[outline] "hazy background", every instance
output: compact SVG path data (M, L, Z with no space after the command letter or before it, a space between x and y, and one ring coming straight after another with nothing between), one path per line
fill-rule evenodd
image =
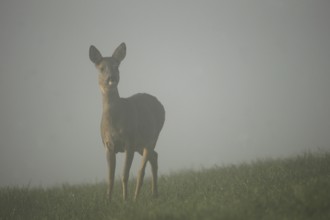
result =
M0 186L13 185L49 186L64 183L102 182L106 176L106 160L99 132L101 113L101 95L98 87L97 72L88 57L89 46L93 44L108 57L121 42L127 42L127 56L120 67L121 75L119 90L121 96L126 97L138 92L146 92L157 96L166 107L166 121L157 146L160 170L162 174L182 169L207 167L271 157L285 157L302 153L306 151L330 151L330 0L290 0L164 1L93 1L63 0L52 1L36 0L2 0L0 4ZM131 174L135 175L141 157L136 154ZM122 166L119 159L116 176L120 175Z

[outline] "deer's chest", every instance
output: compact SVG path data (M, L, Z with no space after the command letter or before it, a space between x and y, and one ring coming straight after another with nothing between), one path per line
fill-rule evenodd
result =
M130 121L129 117L122 114L116 114L116 112L112 112L112 114L104 112L102 116L101 123L101 133L102 139L104 144L108 143L112 145L122 145L127 142L131 142L132 138L132 130L131 126L132 127L131 123L127 123Z

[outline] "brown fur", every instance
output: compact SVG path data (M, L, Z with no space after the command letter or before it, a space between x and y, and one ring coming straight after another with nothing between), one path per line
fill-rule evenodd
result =
M126 55L126 46L123 42L114 52L112 57L103 57L99 51L92 45L89 50L89 57L99 71L99 85L101 90L103 101L103 110L101 122L101 137L106 150L109 172L109 186L108 191L109 199L111 199L113 189L116 160L116 153L121 152L126 152L126 157L124 167L122 180L123 192L123 199L127 200L127 185L130 169L135 152L142 154L142 160L141 167L138 174L135 195L135 199L138 197L144 176L146 164L149 160L152 170L152 192L155 197L158 193L157 186L158 156L155 150L157 140L165 120L165 111L163 106L155 97L148 94L136 94L128 98L121 98L118 91L119 75L119 65Z

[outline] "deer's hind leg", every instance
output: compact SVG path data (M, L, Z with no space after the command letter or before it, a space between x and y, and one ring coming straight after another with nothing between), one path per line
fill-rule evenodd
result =
M143 183L143 179L145 174L145 168L147 163L149 159L149 149L145 148L144 147L142 155L142 159L140 169L138 173L137 179L137 183L135 192L135 196L134 199L136 200L140 192L141 187Z
M157 179L158 177L158 155L156 151L153 150L150 152L149 161L151 165L152 177L152 193L153 197L157 197L158 195Z

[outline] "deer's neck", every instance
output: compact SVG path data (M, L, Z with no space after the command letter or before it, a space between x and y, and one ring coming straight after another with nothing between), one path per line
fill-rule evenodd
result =
M118 106L120 102L120 98L119 93L117 88L116 88L109 91L104 92L103 95L103 113L111 113L111 110Z

